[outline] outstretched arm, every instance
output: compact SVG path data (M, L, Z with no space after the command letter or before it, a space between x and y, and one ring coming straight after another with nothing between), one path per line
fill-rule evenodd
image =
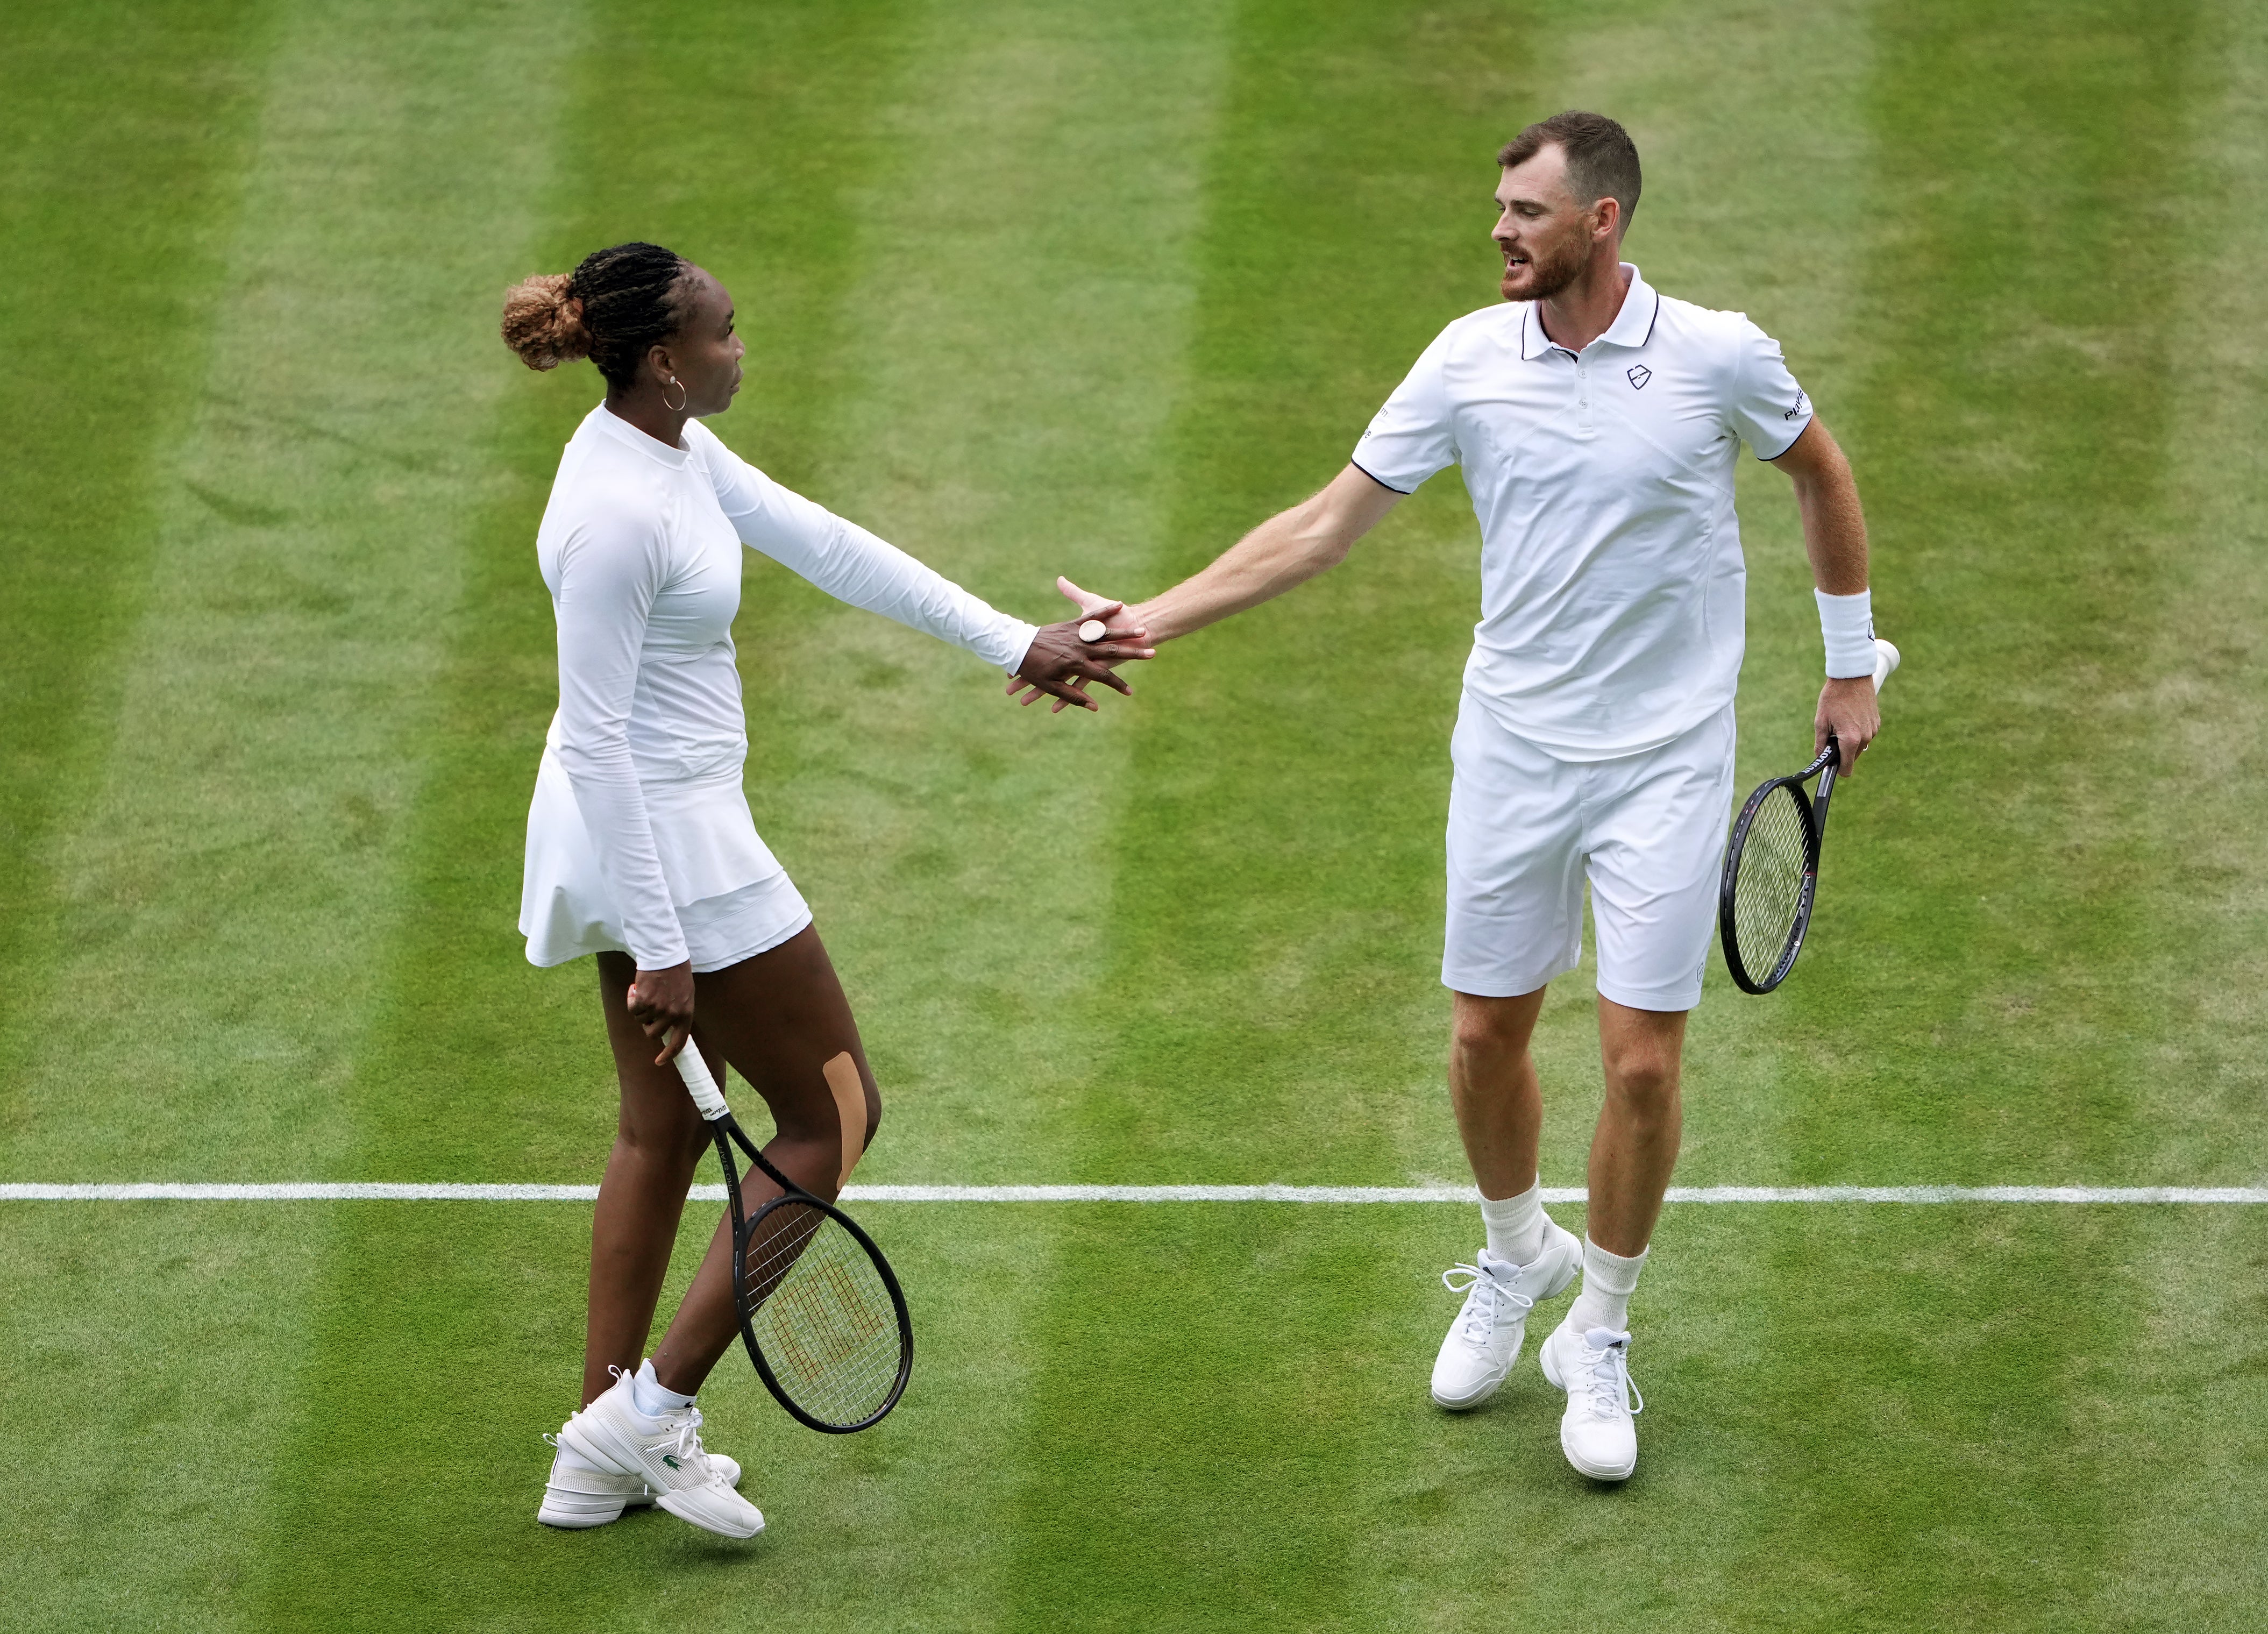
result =
M1152 644L1174 639L1270 600L1344 561L1352 546L1406 496L1378 482L1351 463L1316 495L1260 524L1203 570L1148 601L1128 610L1129 620L1144 628Z
M1794 443L1773 462L1793 480L1808 553L1817 589L1830 596L1853 596L1868 589L1868 545L1863 513L1849 462L1823 424L1815 416ZM1828 680L1822 691L1815 722L1815 748L1822 748L1830 734L1839 742L1841 770L1847 775L1880 729L1879 706L1870 673Z
M1119 605L1060 578L1057 586L1080 607L1083 617L1105 619L1109 637L1154 644L1184 635L1274 598L1343 561L1355 542L1405 497L1350 464L1319 493L1256 526L1204 569L1146 603L1119 611ZM1026 682L1019 676L1007 683L1011 695L1022 691ZM1028 705L1042 695L1037 686L1022 700ZM1082 680L1071 682L1073 689L1084 689ZM1067 702L1059 696L1054 708L1060 710ZM1131 632L1122 637L1121 622Z
M897 548L775 482L736 456L697 423L696 433L721 507L743 541L837 598L969 651L1015 676L1011 687L1029 686L1057 697L1059 706L1096 707L1078 682L1098 681L1127 694L1131 688L1112 673L1116 664L1152 656L1138 626L1108 613L1109 637L1101 644L1081 643L1074 622L1036 628L1003 614Z

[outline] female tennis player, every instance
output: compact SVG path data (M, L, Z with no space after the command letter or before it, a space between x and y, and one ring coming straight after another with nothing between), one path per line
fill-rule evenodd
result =
M741 547L761 551L836 596L960 646L1060 700L1093 707L1074 680L1117 686L1110 662L1151 656L1137 626L1108 614L1103 638L1082 644L1074 622L1037 629L1000 613L879 538L777 484L728 451L699 421L728 408L742 378L731 298L711 276L667 249L633 242L592 254L571 274L530 277L507 293L501 329L506 343L534 370L589 357L607 389L566 446L537 538L539 564L556 607L560 700L541 760L529 816L520 923L530 962L545 967L593 953L621 1093L619 1123L594 1217L582 1406L563 1425L538 1520L565 1528L599 1526L649 1500L709 1532L747 1538L762 1528L761 1512L738 1492L739 1466L703 1448L695 1393L736 1334L725 1223L652 1358L641 1361L685 1200L708 1133L672 1061L694 1035L714 1071L730 1063L766 1100L777 1127L768 1157L812 1193L831 1200L875 1131L881 1107L854 1020L805 901L756 832L741 784L747 739L731 625L740 601ZM778 1191L757 1173L743 1191L750 1210Z

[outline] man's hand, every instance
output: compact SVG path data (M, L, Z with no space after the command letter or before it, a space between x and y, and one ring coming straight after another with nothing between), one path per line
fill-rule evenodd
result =
M1042 628L1016 673L1008 681L1005 691L1027 705L1048 695L1055 697L1054 711L1074 706L1094 710L1098 706L1084 689L1086 682L1098 681L1130 696L1132 689L1114 673L1116 664L1154 657L1154 649L1146 644L1146 631L1127 616L1123 604L1086 592L1059 577L1057 588L1079 607L1079 617ZM1102 634L1092 642L1080 639L1080 625L1097 621L1103 626Z
M1838 746L1838 776L1852 775L1857 760L1879 732L1881 720L1877 691L1871 676L1859 676L1844 679L1829 679L1822 689L1815 721L1815 754L1823 750L1831 734Z
M638 970L627 995L628 1008L648 1037L662 1039L664 1047L655 1064L663 1065L674 1060L688 1041L695 1005L695 985L689 961L659 971Z

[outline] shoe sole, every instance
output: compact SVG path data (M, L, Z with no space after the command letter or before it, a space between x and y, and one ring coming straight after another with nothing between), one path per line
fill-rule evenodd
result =
M578 1493L548 1486L537 1518L541 1524L562 1529L583 1529L606 1525L620 1519L631 1500L624 1497Z
M1617 1468L1605 1469L1588 1468L1579 1460L1568 1445L1563 1431L1561 1440L1563 1453L1571 1467L1580 1474L1592 1480L1606 1483L1618 1483L1627 1480L1634 1473L1635 1461Z
M657 1506L697 1527L725 1537L743 1540L762 1534L765 1524L760 1512L754 1512L755 1518L753 1526L748 1526L736 1519L727 1520L708 1510L703 1502L707 1489L696 1488L661 1493L656 1499Z

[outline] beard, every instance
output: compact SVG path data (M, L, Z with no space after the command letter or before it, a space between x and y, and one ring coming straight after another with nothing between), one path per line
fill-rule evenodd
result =
M1509 271L1500 282L1500 293L1506 301L1541 301L1560 293L1580 275L1588 260L1587 243L1580 238L1572 238L1562 247L1543 254L1530 253L1526 288L1516 291Z

